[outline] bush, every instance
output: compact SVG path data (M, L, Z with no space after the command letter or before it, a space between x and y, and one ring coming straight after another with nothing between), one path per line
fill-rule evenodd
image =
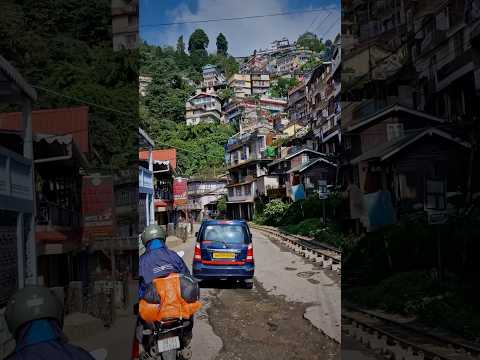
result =
M289 204L287 204L278 199L275 199L266 204L263 212L263 216L265 224L275 226L279 225L285 213L289 209Z
M313 230L310 234L310 236L323 243L331 245L340 249L343 249L346 242L346 236L343 234L330 227L327 227L319 229Z
M325 227L319 218L311 218L302 221L296 224L284 225L279 228L284 231L292 234L296 234L306 236L312 236L312 232L321 229Z

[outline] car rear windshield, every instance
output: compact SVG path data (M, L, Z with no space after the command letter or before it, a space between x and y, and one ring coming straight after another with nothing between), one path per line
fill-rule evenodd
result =
M201 240L204 241L225 242L226 243L234 244L249 243L249 237L245 226L241 225L219 224L214 224L205 226Z

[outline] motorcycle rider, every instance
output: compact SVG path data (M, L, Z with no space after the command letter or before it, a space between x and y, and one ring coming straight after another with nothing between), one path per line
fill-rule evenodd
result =
M59 299L48 288L41 286L29 286L17 291L9 300L5 313L5 317L8 328L10 332L14 337L16 344L15 350L5 359L12 360L19 360L23 359L28 360L54 359L87 360L94 360L90 353L76 346L69 344L67 339L62 330L63 326L63 307Z
M181 257L176 252L169 249L166 245L166 235L164 230L160 225L153 224L146 227L141 236L142 242L145 248L145 252L140 256L139 267L140 288L139 289L139 299L143 299L149 303L160 304L160 299L153 282L154 279L168 276L173 273L177 273L191 278L190 271ZM193 316L190 320L190 326L185 329L185 338L187 344L191 339L191 333L193 326ZM141 319L143 329L151 327Z

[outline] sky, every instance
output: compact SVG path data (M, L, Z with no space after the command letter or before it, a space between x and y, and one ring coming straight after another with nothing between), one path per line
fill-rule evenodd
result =
M183 35L186 46L188 49L188 39L191 33L197 28L202 28L209 37L209 52L216 52L216 38L221 31L226 36L229 47L228 53L236 57L252 55L254 49L264 49L270 47L272 41L285 37L293 42L305 31L315 32L320 38L333 40L340 31L341 27L341 21L340 0L333 1L329 0L140 0L140 35L142 40L152 45L175 46L179 36ZM168 25L158 25L169 23L272 14L299 11L307 12L279 16L249 19L201 23ZM313 9L321 11L308 11Z

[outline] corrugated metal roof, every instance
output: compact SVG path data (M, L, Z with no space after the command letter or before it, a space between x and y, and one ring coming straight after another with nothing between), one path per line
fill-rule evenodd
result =
M57 135L61 136L71 134L76 144L82 153L89 153L89 147L88 124L89 119L88 114L89 108L85 106L81 107L63 108L54 109L40 110L32 111L32 133ZM0 129L11 130L21 130L21 112L13 113L0 113Z
M402 150L415 142L425 136L436 135L457 143L462 146L469 148L471 144L456 138L447 132L434 128L430 128L425 130L419 129L396 140L391 141L374 148L351 160L351 164L357 164L363 161L378 159L382 161L387 159L394 154Z
M164 161L169 161L172 168L176 170L176 149L165 149L161 150L153 150L152 152L152 156L153 160ZM139 159L142 160L146 160L148 156L148 151L140 151L139 154Z

